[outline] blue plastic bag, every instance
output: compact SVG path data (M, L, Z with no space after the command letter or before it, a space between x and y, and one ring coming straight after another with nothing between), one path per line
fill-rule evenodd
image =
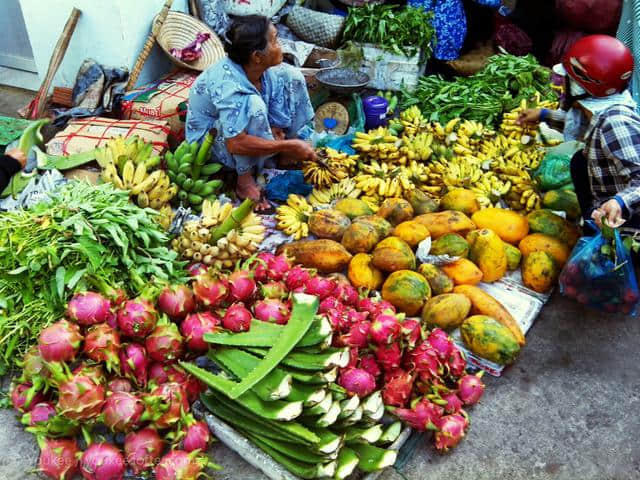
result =
M640 294L629 250L624 244L618 229L613 229L606 227L601 232L593 223L589 222L598 232L595 236L580 238L559 277L560 290L565 296L576 299L580 303L585 304L608 313L614 313L619 312L636 316Z
M285 202L289 195L293 193L304 196L309 195L313 189L312 185L306 183L303 174L301 170L289 170L272 178L267 184L265 188L266 198L271 201Z

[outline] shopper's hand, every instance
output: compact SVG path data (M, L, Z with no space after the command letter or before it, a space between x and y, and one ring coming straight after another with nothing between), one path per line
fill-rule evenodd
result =
M618 227L626 221L622 217L622 208L616 199L610 199L604 203L597 209L592 212L592 218L598 227L602 229L602 224L603 218L606 218L608 226L614 228Z
M541 109L527 109L521 112L516 121L518 125L539 123L540 119Z
M315 160L316 156L315 151L312 146L308 143L302 140L295 139L287 141L289 149L290 154L296 158L300 161L311 161Z
M24 169L26 165L27 162L27 158L23 151L17 148L15 148L5 152L6 155L11 157L17 161L18 161L21 166L22 169Z

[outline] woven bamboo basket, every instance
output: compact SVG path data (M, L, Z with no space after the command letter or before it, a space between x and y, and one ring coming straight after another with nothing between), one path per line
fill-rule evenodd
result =
M157 42L173 63L183 68L199 71L203 71L215 63L226 55L223 45L218 36L204 23L189 15L180 12L170 11L165 21L160 30L156 35ZM169 52L173 48L183 48L195 40L197 34L203 32L209 33L212 36L202 44L202 56L193 62L187 63L177 59Z

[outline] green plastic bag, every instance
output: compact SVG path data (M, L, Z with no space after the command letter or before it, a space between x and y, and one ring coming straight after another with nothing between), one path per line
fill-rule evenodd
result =
M538 167L533 173L533 177L538 184L540 190L545 191L562 188L571 183L571 179L570 164L572 156L584 145L579 142L571 141L573 142L565 142L555 147L548 149L547 153Z

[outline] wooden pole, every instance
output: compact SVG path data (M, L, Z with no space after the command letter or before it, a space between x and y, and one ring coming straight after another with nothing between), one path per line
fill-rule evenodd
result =
M189 0L189 6L190 14L194 17L199 20L201 20L201 15L200 13L198 4L198 0Z
M71 39L81 12L81 11L74 7L69 17L54 49L51 57L46 75L36 97L30 106L27 117L33 119L39 118L42 114L50 87L54 77L61 64Z
M155 42L155 36L160 30L166 18L174 0L166 0L166 1L157 19L157 21L152 24L151 32L147 38L142 50L140 53L132 70L127 85L126 90L131 90L135 85L143 67L151 52Z

